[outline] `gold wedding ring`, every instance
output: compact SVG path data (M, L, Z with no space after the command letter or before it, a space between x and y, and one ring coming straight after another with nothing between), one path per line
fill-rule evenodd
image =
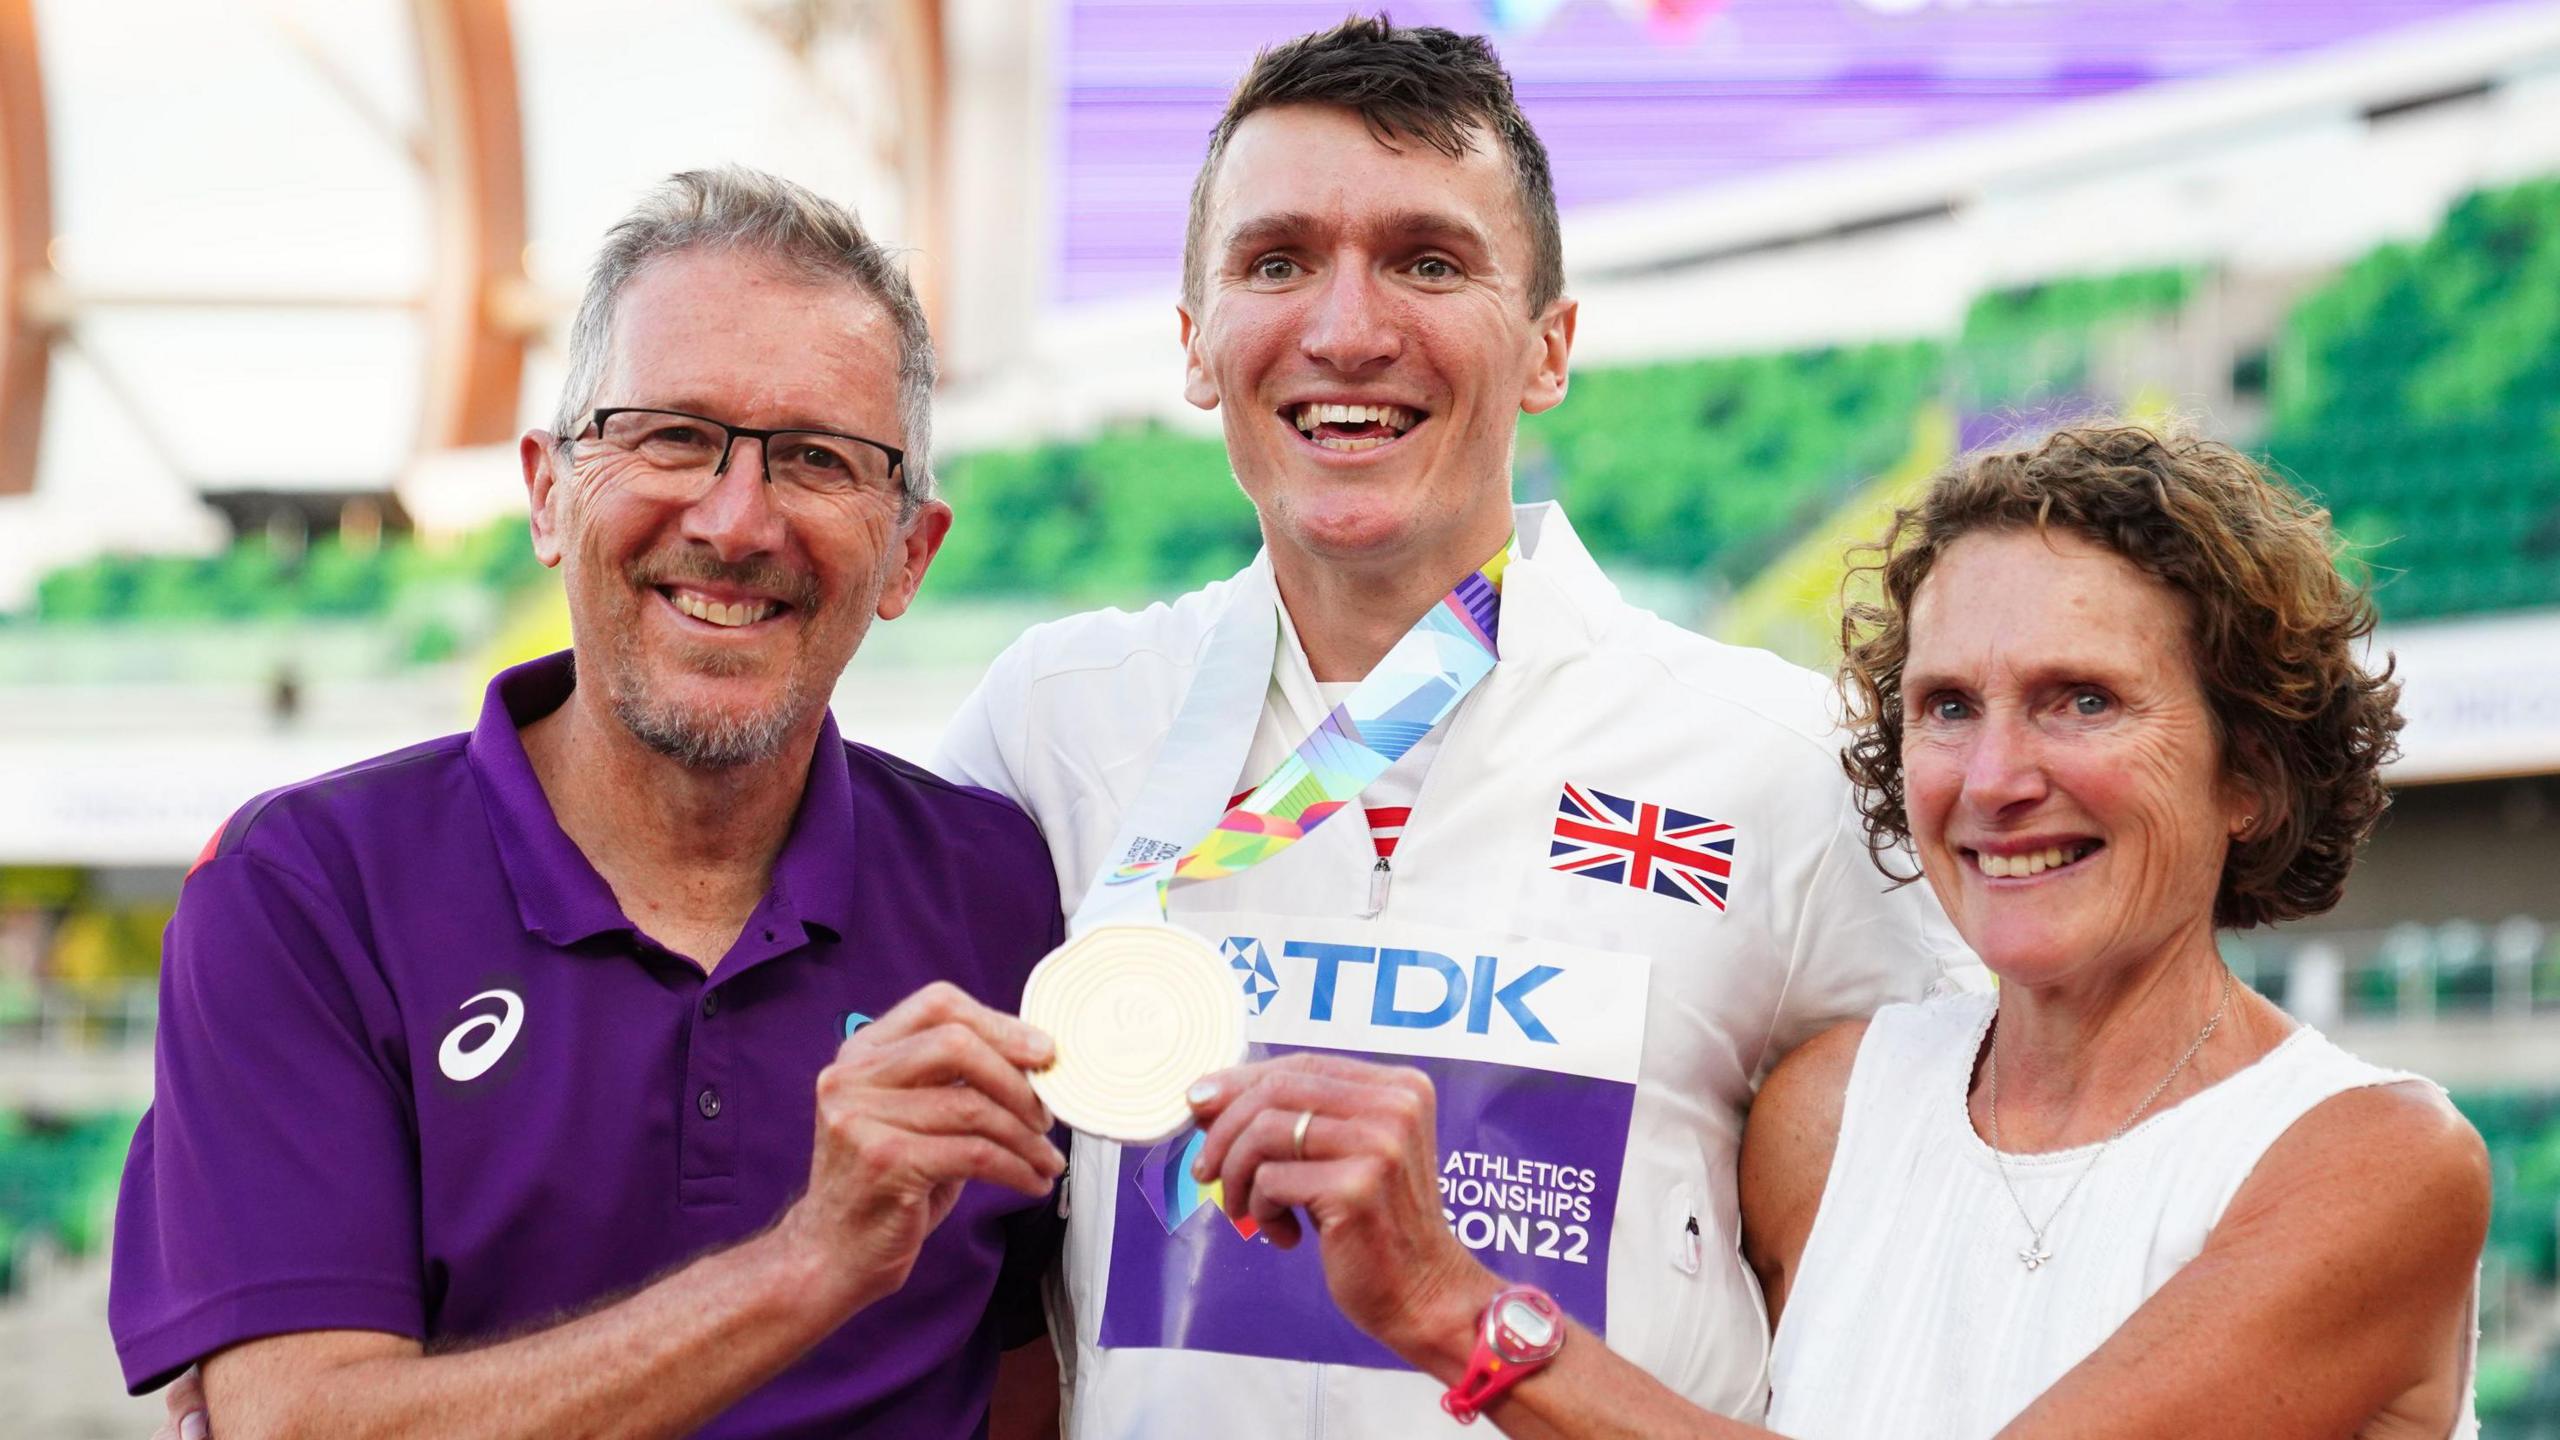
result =
M1311 1109L1302 1111L1295 1123L1291 1134L1293 1155L1294 1159L1305 1160L1305 1141L1315 1113Z

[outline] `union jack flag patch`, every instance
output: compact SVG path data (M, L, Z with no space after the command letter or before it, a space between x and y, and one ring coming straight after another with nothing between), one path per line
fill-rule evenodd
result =
M1661 805L1627 799L1584 786L1566 784L1560 798L1550 851L1551 869L1726 910L1737 835L1732 825Z

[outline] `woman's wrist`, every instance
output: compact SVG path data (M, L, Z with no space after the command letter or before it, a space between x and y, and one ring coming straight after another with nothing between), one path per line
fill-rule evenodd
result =
M1447 1265L1417 1283L1396 1334L1378 1337L1408 1363L1445 1384L1457 1382L1470 1367L1485 1306L1508 1284L1460 1249Z

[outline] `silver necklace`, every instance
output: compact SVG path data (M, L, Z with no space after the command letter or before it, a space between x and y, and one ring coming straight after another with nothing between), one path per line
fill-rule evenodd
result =
M2108 1148L2132 1128L2196 1055L2218 1027L2225 1014L2232 987L2231 971L2225 968L2217 1006L2181 1057L2114 1131L2106 1137L2072 1181L2042 1225L2035 1223L2014 1186L2001 1144L1999 1113L1998 1034L1994 1028L1988 1063L1988 1102L1990 1138L1997 1170L2010 1197L2030 1235L2030 1244L2015 1253L2026 1270L2033 1273L2054 1257L2044 1243L2045 1236Z

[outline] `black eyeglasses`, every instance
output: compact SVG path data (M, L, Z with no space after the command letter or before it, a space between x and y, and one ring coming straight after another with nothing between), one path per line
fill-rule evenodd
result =
M766 477L788 494L824 500L898 489L905 455L901 449L862 437L816 429L755 429L684 412L626 407L597 408L578 435L636 462L620 482L655 499L686 503L700 499L728 469L738 438L749 437L762 442Z

